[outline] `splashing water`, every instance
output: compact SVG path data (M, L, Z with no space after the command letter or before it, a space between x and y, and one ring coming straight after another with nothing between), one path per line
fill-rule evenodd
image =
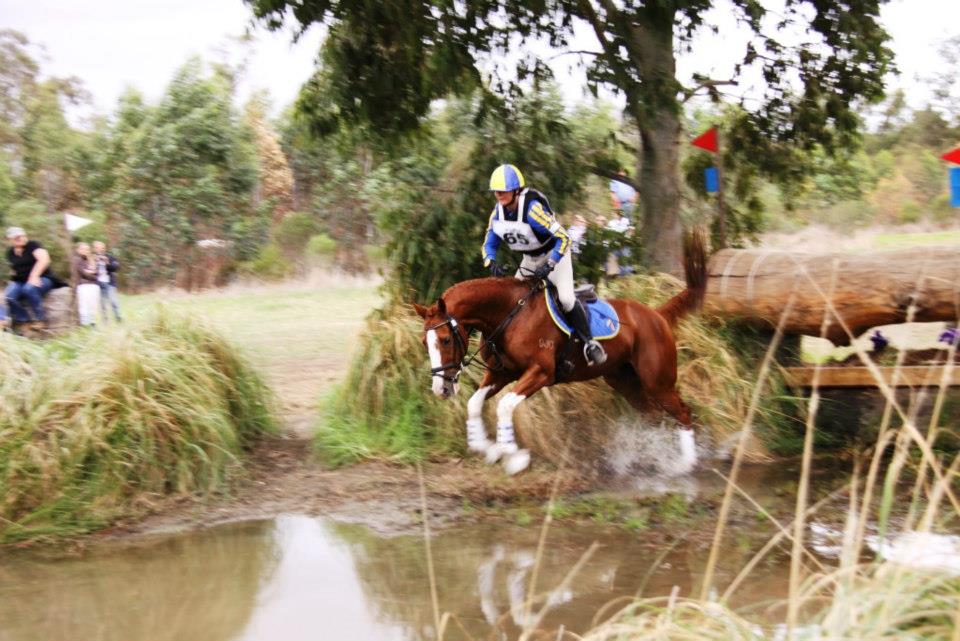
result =
M667 427L662 421L659 426L639 424L634 420L622 420L606 446L604 460L615 476L628 476L673 477L685 475L692 471L698 459L697 445L692 430Z

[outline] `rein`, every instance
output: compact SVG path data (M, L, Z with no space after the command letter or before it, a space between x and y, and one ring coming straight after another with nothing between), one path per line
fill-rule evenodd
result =
M431 368L431 376L440 376L445 380L456 384L463 370L475 362L485 369L496 371L504 367L499 353L496 349L495 339L502 334L519 312L524 308L526 304L541 287L543 281L537 281L526 295L520 299L510 312L489 335L472 355L468 356L468 349L458 329L460 323L450 314L445 320L427 329L429 331L448 325L452 328L457 351L463 354L459 363L455 362ZM482 362L477 360L482 351L488 346L491 350L496 360L495 366L491 367ZM445 372L452 369L457 370L453 375L449 375Z

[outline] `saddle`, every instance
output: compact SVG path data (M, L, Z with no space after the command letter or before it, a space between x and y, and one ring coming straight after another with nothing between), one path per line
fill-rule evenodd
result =
M616 310L607 302L599 298L593 284L584 284L575 288L575 295L586 311L592 336L596 340L608 340L619 334L620 322ZM568 337L556 353L557 362L556 373L557 379L561 380L571 374L574 368L574 359L580 352L578 339L576 333L567 321L558 300L555 287L549 283L545 290L545 297L547 309L555 325Z

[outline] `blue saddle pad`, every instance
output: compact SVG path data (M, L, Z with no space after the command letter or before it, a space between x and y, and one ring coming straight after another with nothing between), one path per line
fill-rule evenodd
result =
M607 302L602 299L595 302L585 304L593 338L599 340L611 339L618 334L620 327L619 318L614 308ZM551 317L559 329L569 336L573 330L566 321L562 312L554 297L549 290L545 290L546 305Z

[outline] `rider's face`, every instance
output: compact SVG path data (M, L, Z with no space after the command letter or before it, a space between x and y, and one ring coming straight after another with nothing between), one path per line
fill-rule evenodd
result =
M495 198L500 205L506 207L512 205L515 199L515 192L511 191L493 191Z

